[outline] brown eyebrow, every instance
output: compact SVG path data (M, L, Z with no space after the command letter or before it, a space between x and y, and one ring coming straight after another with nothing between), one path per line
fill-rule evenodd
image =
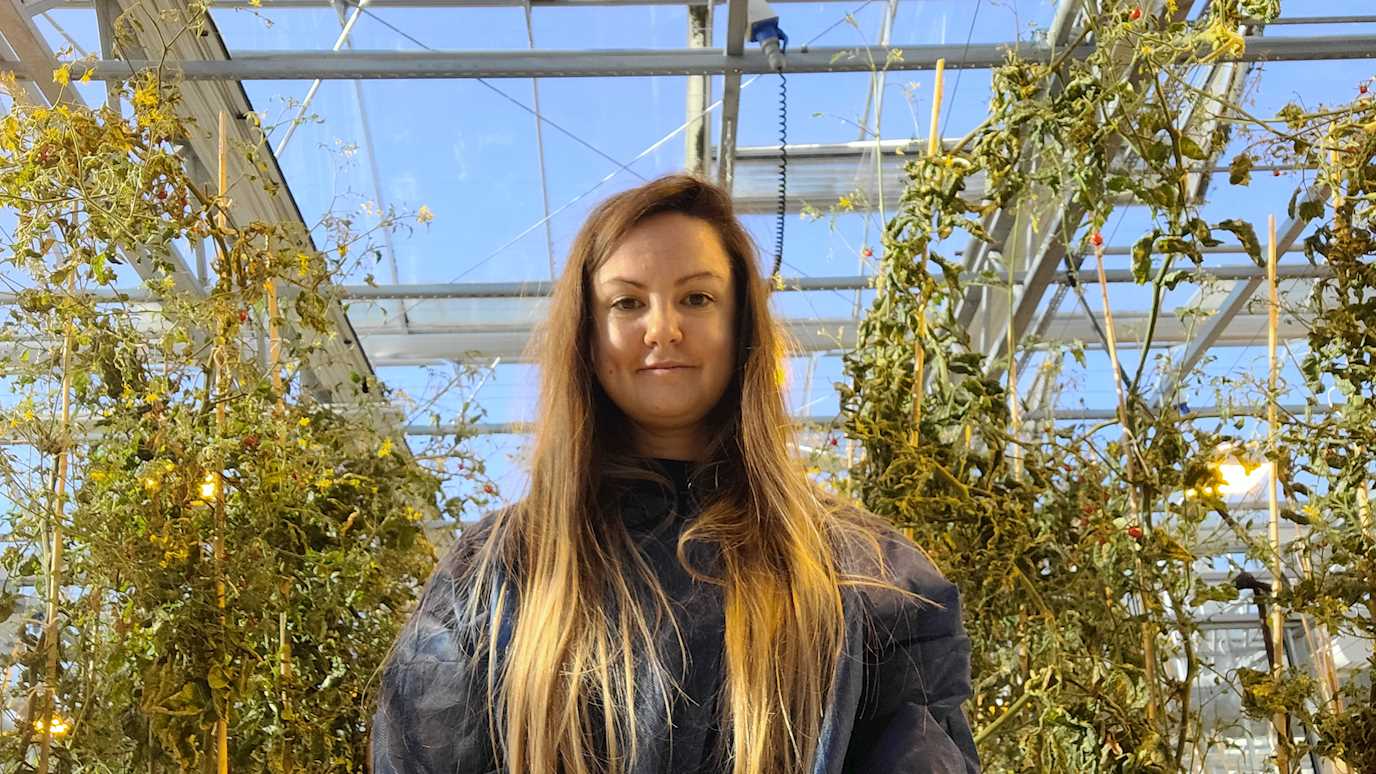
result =
M710 270L707 270L693 274L685 276L678 279L675 284L679 285L698 278L707 277L721 279L721 276ZM622 277L614 277L605 282L620 283L631 285L642 289L646 286L642 283Z

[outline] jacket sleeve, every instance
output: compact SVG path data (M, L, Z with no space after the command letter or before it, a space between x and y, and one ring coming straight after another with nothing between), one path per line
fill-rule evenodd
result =
M487 614L475 622L462 621L465 596L456 577L471 559L478 537L491 523L490 516L464 533L437 567L425 587L415 611L402 630L383 669L370 741L373 774L481 774L498 770L490 738L487 710L486 659L478 655L478 644L486 629Z
M970 695L970 643L962 623L959 592L911 541L895 532L882 541L895 585L929 600L925 603L891 590L869 591L864 686L844 770L856 774L976 774L981 769L971 730L961 705Z

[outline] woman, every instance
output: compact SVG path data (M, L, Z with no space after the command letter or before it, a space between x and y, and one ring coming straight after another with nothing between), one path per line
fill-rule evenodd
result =
M918 549L882 520L813 486L796 460L780 379L782 348L752 244L723 190L691 176L671 175L614 196L597 207L574 240L566 269L555 287L538 357L543 378L526 498L467 529L432 577L384 669L372 741L375 773L487 772L593 774L975 772L979 764L961 703L969 694L969 647L960 618L958 594Z

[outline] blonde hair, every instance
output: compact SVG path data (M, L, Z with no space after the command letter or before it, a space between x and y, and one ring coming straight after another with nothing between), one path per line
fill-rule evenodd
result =
M713 225L731 262L736 297L737 353L734 375L710 421L714 434L695 475L714 484L713 494L684 530L677 547L677 557L697 580L721 587L725 621L721 753L734 774L774 774L804 771L814 756L833 672L846 640L842 585L875 585L869 576L849 575L838 569L838 550L860 538L884 567L876 534L882 520L825 494L808 480L794 454L791 424L778 375L786 344L768 309L768 288L756 265L757 249L735 215L727 192L697 177L676 173L612 196L593 210L574 240L564 272L554 287L547 321L535 353L542 372L537 424L531 449L529 495L498 513L472 567L469 621L495 597L497 606L482 640L495 653L503 612L510 604L515 622L498 676L494 658L487 659L489 728L510 772L623 773L641 741L629 718L638 706L634 654L643 654L670 710L671 683L655 646L656 623L670 610L664 593L637 552L610 495L617 481L638 477L635 455L621 442L623 417L601 388L592 365L591 276L633 227L659 212L679 212ZM685 547L692 541L712 547L721 573L712 575L688 562ZM514 600L490 581L498 566L513 572ZM649 603L632 591L637 575L651 592ZM593 756L595 739L606 757Z

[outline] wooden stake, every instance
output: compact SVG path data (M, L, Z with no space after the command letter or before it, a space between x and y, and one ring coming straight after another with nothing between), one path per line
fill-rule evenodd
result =
M915 351L913 416L914 438L918 437L922 412L922 403L925 397L925 350L923 343L926 333L925 302L920 305L918 324L914 345ZM939 134L939 121L943 96L944 58L939 58L936 64L932 105L930 119L930 130L928 146L928 158L935 158L942 149ZM930 251L925 249L921 258L924 268Z
M269 344L269 364L271 381L276 395L276 415L279 421L279 446L285 442L286 429L281 420L286 416L283 382L280 369L281 343L276 321L280 313L274 279L270 277L265 283L268 314L267 325ZM281 705L284 718L291 714L290 695L288 685L291 675L291 646L287 633L287 611L279 611L279 669L282 686ZM285 723L283 728L284 742L282 761L283 771L289 774L293 768L293 760ZM290 599L290 589L286 590L285 598Z
M1098 280L1103 306L1106 342L1110 359L1110 367L1115 387L1119 420L1122 425L1127 456L1126 469L1131 480L1131 473L1135 469L1136 451L1128 416L1127 399L1117 352L1116 335L1105 272L1102 245L1095 244L1094 249ZM1148 623L1144 621L1141 628L1141 638L1149 697L1147 707L1148 723L1155 727L1160 716L1160 699L1157 678L1157 660L1154 636ZM1143 510L1138 489L1128 485L1129 516L1134 526L1143 527L1142 514ZM1138 580L1140 604L1145 615L1149 604L1150 592L1145 586L1139 560L1139 566L1136 576Z
M943 97L944 63L944 58L939 58L936 63L934 79L932 112L931 110L928 150L928 157L935 157L941 150L941 139L939 135L939 126L940 110Z
M223 471L218 467L213 473L216 481L215 504L215 530L214 553L216 577L215 586L222 641L226 624L225 549L226 509ZM227 361L225 355L224 324L216 322L220 330L213 359L215 378L217 432L223 434L227 425L225 398L228 392L226 381ZM218 191L221 198L227 193L227 165L228 115L222 110L218 117ZM223 709L217 708L217 721L216 725L218 774L228 774L228 719L229 707L227 701ZM222 278L228 277L232 288L233 271L229 264L230 257L220 252L219 269ZM223 210L216 215L220 226L225 226Z
M54 683L58 664L57 640L60 635L58 597L61 587L63 540L63 519L65 512L65 484L69 465L71 422L71 356L74 334L74 323L68 318L64 327L61 397L62 406L60 439L58 443L51 544L48 557L48 581L44 633L46 656L43 686L43 704L39 716L43 723L38 770L40 774L49 774L53 721L57 718L56 695ZM76 271L68 275L67 289L70 296L75 296Z
M283 384L280 371L281 353L281 341L276 322L280 312L275 284L275 280L269 278L265 283L268 314L267 326L269 341L269 359L271 380L277 399L277 407L279 412L285 411Z
M1267 270L1269 297L1268 312L1268 388L1267 409L1268 431L1268 457L1271 463L1268 477L1269 533L1272 561L1272 594L1270 631L1273 657L1271 668L1272 675L1277 679L1282 678L1283 666L1285 617L1277 601L1282 588L1282 569L1280 549L1280 523L1278 496L1278 461L1276 452L1278 363L1277 349L1278 309L1276 221L1274 214L1268 216L1268 241ZM1276 756L1278 768L1286 774L1290 773L1290 739L1288 714L1281 712L1272 717L1277 737Z

